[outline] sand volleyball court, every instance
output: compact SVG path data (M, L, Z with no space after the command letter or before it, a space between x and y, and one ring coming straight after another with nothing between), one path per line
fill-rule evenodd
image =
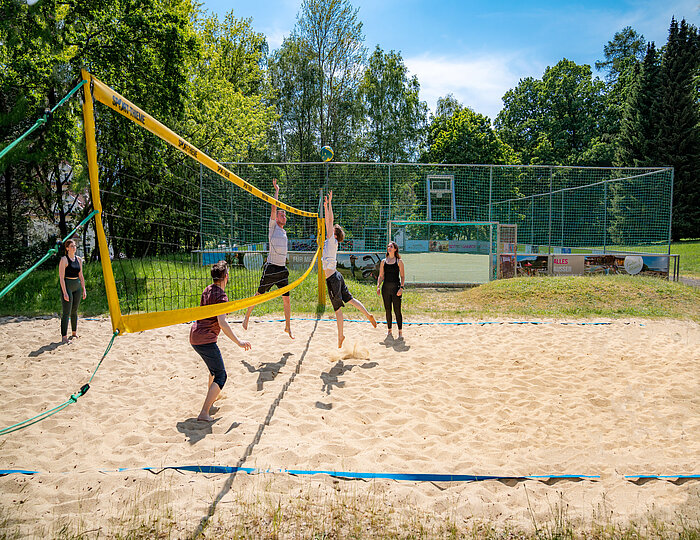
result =
M483 523L509 530L532 530L562 515L577 525L646 523L656 518L672 526L700 515L700 481L675 477L700 472L700 325L676 321L597 321L608 324L506 324L435 324L405 327L405 341L385 340L386 331L363 322L347 323L345 348L337 350L334 320L293 320L295 341L283 333L283 323L257 318L245 333L232 315L234 332L252 342L253 350L245 352L223 337L219 339L229 375L222 399L215 403L214 424L195 421L208 382L204 365L188 344L189 324L118 337L84 397L47 420L0 438L0 469L40 471L34 475L11 474L0 477L0 525L9 533L56 536L63 528L102 537L123 533L125 526L169 520L169 535L180 538L221 535L276 508L285 519L268 525L282 537L310 536L324 522L331 530L335 509L382 518L386 532L392 526L452 523L465 532ZM112 335L108 320L80 320L80 339L68 346L59 346L58 319L0 319L0 427L6 427L62 403L88 380ZM574 475L580 478L548 480L496 480L461 482L336 479L326 475L291 475L283 472L214 474L159 469L163 467L195 465L282 470L525 476ZM645 474L674 476L663 481L625 478Z

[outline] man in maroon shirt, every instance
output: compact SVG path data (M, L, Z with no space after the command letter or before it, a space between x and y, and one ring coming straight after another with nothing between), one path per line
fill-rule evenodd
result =
M239 346L245 350L250 350L251 344L247 341L240 341L227 323L225 314L195 321L190 330L190 344L202 358L210 371L208 390L203 406L198 416L197 420L210 422L214 420L209 414L209 410L218 396L226 381L227 376L222 356L217 344L218 335L221 331ZM229 302L224 290L229 280L227 262L222 260L212 266L211 273L214 283L206 287L202 294L200 306Z

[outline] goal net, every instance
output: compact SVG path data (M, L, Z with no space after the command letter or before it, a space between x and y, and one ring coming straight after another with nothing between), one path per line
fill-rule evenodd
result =
M497 231L495 222L425 221L388 221L388 238L397 243L404 262L407 283L415 285L434 286L465 286L484 283L494 278Z

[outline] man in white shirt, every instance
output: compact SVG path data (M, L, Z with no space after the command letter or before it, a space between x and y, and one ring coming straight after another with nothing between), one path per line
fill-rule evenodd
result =
M269 225L269 253L263 269L263 273L256 296L267 292L275 285L279 288L289 285L289 272L286 266L288 243L287 235L284 229L287 220L285 211L276 207L273 202L271 209ZM291 302L289 292L282 294L285 322L285 332L293 339L290 320L291 316ZM242 327L247 330L249 319L254 306L247 308ZM279 187L276 179L272 179L275 190L275 199L279 198Z
M377 324L375 319L360 302L351 295L346 285L343 277L337 270L337 254L339 242L343 240L345 235L344 231L340 225L334 224L334 216L332 206L332 190L324 198L324 215L327 238L324 243L322 258L322 262L329 298L335 312L338 331L338 347L341 348L345 338L343 328L344 321L342 308L347 302L360 310L376 329Z

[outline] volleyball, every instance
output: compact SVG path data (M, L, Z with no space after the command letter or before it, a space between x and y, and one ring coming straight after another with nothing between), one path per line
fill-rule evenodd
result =
M329 146L323 146L321 149L321 157L324 162L328 162L329 161L333 158L334 154L333 149Z

